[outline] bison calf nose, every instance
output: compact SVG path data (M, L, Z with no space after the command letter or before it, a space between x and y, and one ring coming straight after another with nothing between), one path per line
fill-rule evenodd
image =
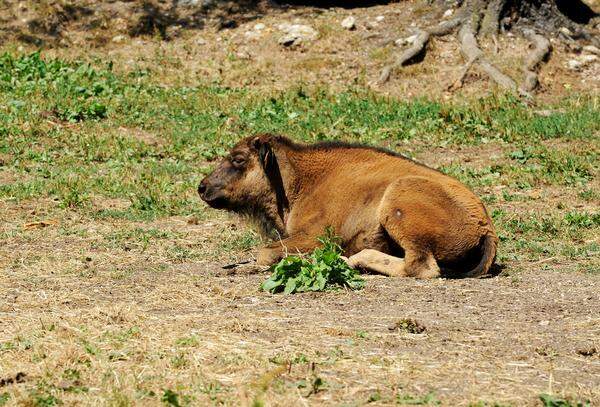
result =
M198 187L198 191L199 195L203 195L206 192L207 188L207 183L205 179L201 181Z

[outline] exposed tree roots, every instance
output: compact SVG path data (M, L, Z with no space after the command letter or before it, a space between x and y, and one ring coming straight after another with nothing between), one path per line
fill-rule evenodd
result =
M508 91L518 93L522 96L529 97L539 84L538 73L541 63L545 61L551 50L550 41L541 33L549 31L548 27L558 30L561 26L573 31L575 39L583 39L593 43L598 42L586 30L560 12L555 0L539 3L529 0L465 0L459 2L460 6L454 18L424 29L418 29L410 45L397 57L393 63L383 68L377 83L382 84L389 80L393 72L411 63L424 52L431 37L448 35L458 29L458 39L461 51L466 63L458 79L447 88L453 90L461 87L468 72L475 64L492 80L500 87ZM477 37L486 36L493 38L497 53L497 43L496 36L500 30L511 24L509 14L513 18L520 13L531 18L539 18L528 26L537 28L538 33L531 28L523 29L523 35L531 42L533 50L526 57L522 68L524 76L520 84L504 73L486 58L478 44ZM575 41L570 36L569 41Z
M525 61L523 68L524 74L524 79L519 89L523 92L532 92L538 85L538 75L536 70L540 63L545 60L551 50L551 45L548 39L536 33L532 30L525 30L524 35L530 40L534 47L533 51L528 56Z
M380 74L379 83L387 82L390 78L392 72L396 69L406 64L422 52L432 36L443 36L449 34L462 23L462 19L458 18L441 23L438 25L424 30L418 29L416 36L411 46L407 49L398 57L394 63L385 67Z
M513 91L517 90L517 85L511 78L503 73L484 57L483 53L478 46L474 31L470 22L465 22L459 31L458 36L461 46L461 50L463 54L468 61L473 61L477 62L483 71L501 87L508 90Z

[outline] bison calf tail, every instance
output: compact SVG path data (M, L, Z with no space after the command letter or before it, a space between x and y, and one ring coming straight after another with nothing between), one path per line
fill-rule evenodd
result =
M483 276L488 273L489 270L495 260L498 238L492 233L488 233L483 237L482 242L481 249L482 255L481 260L477 266L471 270L462 275L464 277L469 277L474 278Z

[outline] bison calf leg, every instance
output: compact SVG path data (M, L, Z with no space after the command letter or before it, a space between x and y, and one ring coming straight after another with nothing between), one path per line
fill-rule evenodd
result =
M347 262L350 267L362 269L372 272L374 272L393 277L402 277L411 276L419 278L434 278L440 276L440 270L435 260L432 255L417 255L413 252L407 250L405 259L393 256L371 249L365 249L349 258Z
M317 246L317 242L315 238L310 238L306 235L303 234L290 237L274 243L259 250L257 258L257 264L261 266L269 266L277 262L287 255L292 255L300 253L304 253L312 250Z
M392 256L373 249L365 249L360 252L349 257L347 261L348 265L352 268L365 270L389 276L393 276L402 277L407 275L405 271L405 263L404 259Z

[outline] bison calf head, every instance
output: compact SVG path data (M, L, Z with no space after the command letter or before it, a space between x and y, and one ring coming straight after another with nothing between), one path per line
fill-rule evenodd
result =
M276 141L276 136L265 135L254 137L249 137L242 140L230 151L229 155L220 161L215 170L201 181L198 187L198 192L201 198L210 206L217 209L226 209L241 212L254 211L258 209L266 209L271 205L277 205L277 193L278 187L281 183L281 177L277 161L271 145Z

